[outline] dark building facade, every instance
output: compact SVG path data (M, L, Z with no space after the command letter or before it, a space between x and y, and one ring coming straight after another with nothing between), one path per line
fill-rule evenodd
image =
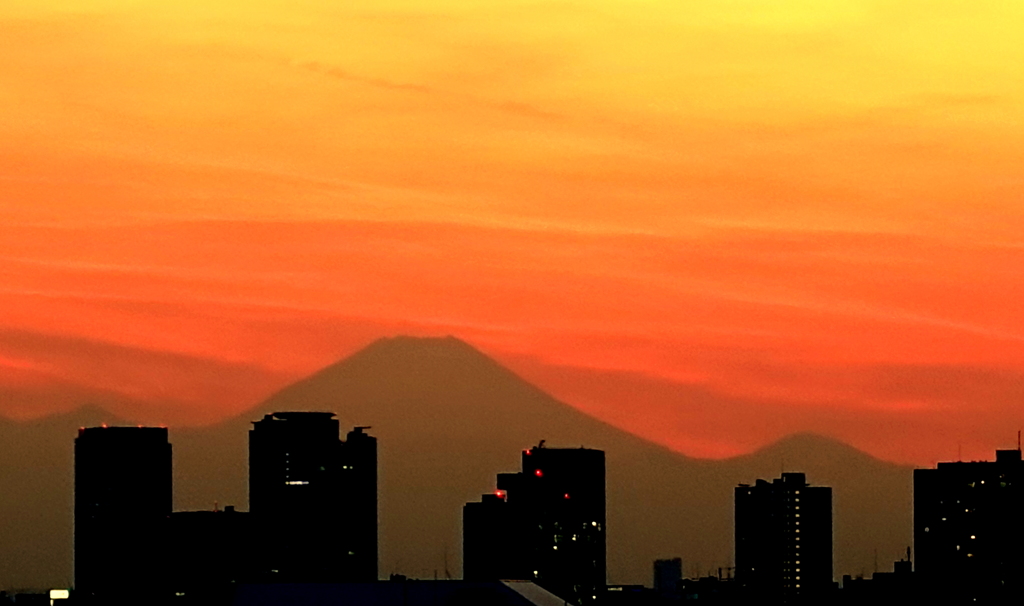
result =
M655 560L653 567L653 587L658 594L667 597L673 597L678 595L679 584L683 577L683 567L681 558L674 558L672 559L663 559Z
M239 584L255 580L254 537L248 512L239 512L229 506L222 510L173 512L167 520L166 546L168 555L168 595L174 595L174 604L202 604L229 603L232 590Z
M605 460L603 451L590 449L544 448L543 443L522 453L522 472L498 474L496 492L464 507L463 542L464 579L474 581L509 579L530 580L571 602L582 603L591 602L603 593L606 581L606 541Z
M359 581L376 580L378 576L378 498L377 439L365 433L367 427L356 427L347 434L341 451L342 461L341 481L345 489L345 518L354 522L345 526L344 533L347 548L344 555L346 559L345 568L349 571L348 578Z
M925 587L940 588L946 603L1021 603L1024 599L1022 584L1024 572L1024 464L1019 450L997 450L995 462L940 462L935 469L919 469L914 471L914 539L916 555L916 573Z
M266 579L281 582L319 582L372 581L377 579L377 461L376 440L358 428L349 433L346 443L339 440L339 423L330 412L276 412L256 421L250 435L250 509L256 534L260 536L261 570Z
M836 606L893 606L920 603L924 600L909 555L908 548L908 558L894 563L893 572L875 572L870 579L864 578L855 578L850 575L843 575L841 588L835 601ZM941 599L935 603L942 603Z
M80 429L75 442L75 523L74 538L75 584L78 600L87 603L126 603L137 599L142 593L151 594L154 588L162 588L166 580L166 556L163 532L172 508L172 456L167 428L135 427L95 427Z
M741 485L735 489L735 553L736 581L744 594L760 596L777 604L813 603L833 588L832 496L830 487L813 487L807 484L804 473L786 473L771 482L759 479L753 486Z

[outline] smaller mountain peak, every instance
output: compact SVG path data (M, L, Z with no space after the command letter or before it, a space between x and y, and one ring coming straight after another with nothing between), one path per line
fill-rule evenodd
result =
M882 462L871 455L853 446L835 438L811 432L801 432L786 436L756 451L754 455L780 457L784 460L834 460L869 459Z
M83 427L98 426L104 423L112 425L131 424L95 404L85 404L75 409L30 420L19 424L29 426L68 426Z

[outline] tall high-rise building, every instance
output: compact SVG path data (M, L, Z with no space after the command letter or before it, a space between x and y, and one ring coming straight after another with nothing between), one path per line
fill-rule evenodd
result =
M172 457L167 428L133 427L95 427L80 429L75 442L75 585L79 599L87 603L120 603L131 602L162 588L164 583L165 556L163 536L164 526L172 508Z
M469 580L529 579L571 602L586 603L595 600L604 590L606 579L606 541L605 460L603 451L590 449L544 448L543 443L522 453L522 472L499 474L495 494L484 496L480 503L468 503L464 509L464 579Z
M258 532L264 539L263 572L271 579L287 582L371 581L377 579L377 483L376 440L358 428L349 434L347 443L339 440L339 423L330 412L275 412L255 422L250 434L250 510Z
M997 450L995 462L940 462L935 469L917 469L914 473L914 540L916 556L916 573L925 586L941 588L943 600L947 603L1021 603L1024 598L1024 467L1019 450Z
M341 483L344 488L343 518L354 522L344 527L346 551L344 567L348 572L346 576L353 580L371 581L378 579L378 500L377 439L364 432L370 427L357 427L348 433L342 447Z
M754 486L740 485L735 490L735 556L736 580L744 591L777 603L788 604L812 601L833 586L832 518L832 496L830 487L813 487L807 484L804 473L783 473L782 477L769 482L758 479Z

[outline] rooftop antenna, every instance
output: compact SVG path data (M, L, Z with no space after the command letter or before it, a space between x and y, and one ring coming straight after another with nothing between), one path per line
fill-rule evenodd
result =
M1021 449L1021 432L1022 431L1018 430L1017 450L1020 451Z

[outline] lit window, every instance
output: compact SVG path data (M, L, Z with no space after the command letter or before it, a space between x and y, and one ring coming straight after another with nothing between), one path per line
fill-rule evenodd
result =
M288 485L307 485L310 483L307 481L286 481L285 484Z

